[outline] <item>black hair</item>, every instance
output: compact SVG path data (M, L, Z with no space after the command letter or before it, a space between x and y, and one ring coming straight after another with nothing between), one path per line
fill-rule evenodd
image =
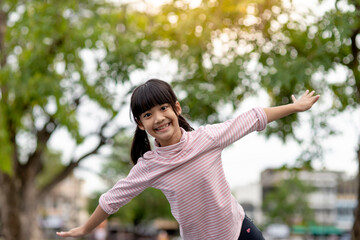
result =
M187 121L182 115L176 112L176 106L177 98L174 92L171 87L167 82L157 79L151 79L140 85L132 92L130 107L133 118L138 125L140 120L140 115L146 111L157 105L161 105L166 103L170 104L172 108L178 116L179 126L183 128L186 131L190 131L194 130ZM142 157L146 152L151 150L151 147L146 131L141 129L137 125L134 135L131 148L131 159L134 165L137 163L138 158Z

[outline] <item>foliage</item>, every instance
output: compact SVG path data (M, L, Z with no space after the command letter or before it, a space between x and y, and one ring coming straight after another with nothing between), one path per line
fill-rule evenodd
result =
M269 9L273 6L280 3L280 1L209 1L202 1L200 6L195 8L183 2L174 1L161 8L161 15L157 17L158 27L166 29L161 36L165 52L169 53L171 57L178 61L178 75L175 76L174 83L178 90L184 90L182 102L185 106L184 113L189 112L192 119L202 122L214 122L218 120L218 110L228 102L235 108L245 98L255 94L259 87L259 79L255 69L250 68L253 64L254 47L248 44L248 38L252 32L261 34L261 29L245 24L249 15L249 8L258 6L260 10L256 14L260 16L265 9Z
M0 74L1 98L0 110L2 118L0 124L0 137L5 146L0 149L4 154L2 166L9 166L10 153L18 148L26 156L21 161L25 163L30 159L33 153L44 148L49 137L59 128L66 128L78 145L83 143L87 136L79 125L78 113L83 105L93 102L104 111L109 121L113 119L121 108L122 104L116 102L118 94L114 92L116 85L129 81L129 73L134 69L142 68L145 56L150 50L149 45L141 42L146 31L144 24L144 19L134 17L122 8L116 9L106 3L98 1L64 1L60 2L54 1L19 1L2 3L1 8L6 16L10 16L7 22L4 38L0 40L4 46L1 50L2 64ZM28 137L34 143L26 149L22 146L15 147L14 138ZM89 52L96 53L94 73L88 71L87 65L91 59ZM44 137L39 134L44 131ZM105 139L108 136L99 136Z
M243 99L255 95L261 89L267 91L271 106L289 103L291 94L299 94L305 89L315 89L320 94L330 98L331 104L323 104L324 110L317 114L313 127L322 130L317 137L326 137L334 131L327 127L328 116L337 112L357 107L360 100L360 88L357 38L359 30L359 11L357 1L336 1L337 5L320 16L316 10L310 9L302 12L298 11L292 1L237 1L233 0L221 1L204 0L197 8L180 1L173 1L161 8L156 19L157 32L161 40L161 48L178 62L178 74L173 78L178 91L183 91L182 100L184 111L190 113L191 118L203 122L211 122L218 121L218 113L224 105L230 103L235 109ZM276 135L285 140L289 136L301 140L294 131L299 119L298 115L292 115L269 125L267 129L267 135ZM344 79L329 80L328 75L336 71L343 71ZM318 2L313 6L320 6Z

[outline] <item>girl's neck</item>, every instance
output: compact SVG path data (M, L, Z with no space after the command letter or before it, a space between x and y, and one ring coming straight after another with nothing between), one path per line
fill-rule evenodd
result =
M164 147L172 145L179 143L182 137L182 130L183 129L179 128L168 141L158 141L158 139L155 139L155 141L159 147Z

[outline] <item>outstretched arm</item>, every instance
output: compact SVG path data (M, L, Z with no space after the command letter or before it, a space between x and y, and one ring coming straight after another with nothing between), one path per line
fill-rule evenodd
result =
M319 99L320 95L316 95L314 96L315 91L308 92L310 91L308 90L305 92L298 101L293 94L292 97L291 95L293 103L281 106L267 108L263 108L267 116L268 122L268 123L273 121L284 117L297 112L302 112L307 110L311 108L314 103Z
M72 229L67 232L59 232L55 233L59 236L64 237L81 237L88 234L102 222L109 216L102 208L98 205L94 212L93 213L85 224L79 227L75 228Z

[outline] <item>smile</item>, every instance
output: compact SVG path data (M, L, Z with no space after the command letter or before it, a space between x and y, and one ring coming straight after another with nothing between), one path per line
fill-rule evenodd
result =
M170 123L163 125L157 128L154 129L157 131L162 130L170 126Z

